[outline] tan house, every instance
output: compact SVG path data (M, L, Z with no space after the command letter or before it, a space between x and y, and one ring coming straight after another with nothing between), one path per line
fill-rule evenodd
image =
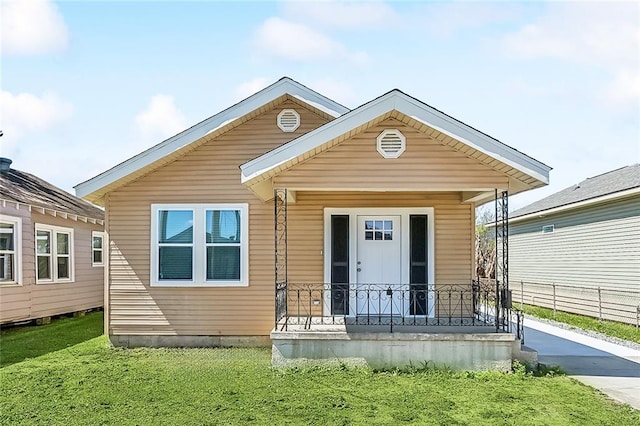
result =
M465 360L451 363L464 368L496 367L495 352L511 359L514 336L509 325L506 280L488 291L479 289L474 280L474 211L476 204L496 199L506 212L506 196L548 184L549 167L396 89L351 110L286 77L265 89L76 187L77 195L106 208L106 231L109 242L106 314L106 333L118 345L199 345L273 344L276 364L299 358L352 358L374 363L454 360L450 351L458 351ZM386 348L411 340L404 348L376 361L368 355L385 351L371 348L371 335Z
M0 157L0 324L20 322L102 307L104 298L104 211L66 192L31 174L11 168L11 160Z

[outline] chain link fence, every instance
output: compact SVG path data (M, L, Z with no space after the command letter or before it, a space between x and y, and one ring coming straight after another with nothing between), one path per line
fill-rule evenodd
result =
M549 308L555 311L561 311L583 315L606 320L610 320L634 325L640 328L640 290L626 290L603 287L579 286L551 283L538 283L522 281L511 282L512 297L515 307L518 303Z

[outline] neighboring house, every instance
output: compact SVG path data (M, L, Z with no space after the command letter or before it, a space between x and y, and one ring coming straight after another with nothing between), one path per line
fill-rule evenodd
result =
M104 298L104 211L56 187L33 175L11 168L11 160L0 157L0 324L44 318L62 314L102 307Z
M510 218L509 254L512 289L516 292L522 280L526 291L528 283L567 285L606 290L640 290L640 164L635 164L592 177L513 212ZM631 317L636 319L634 305Z
M384 327L382 340L391 338L389 332L410 324L428 340L434 331L464 331L479 325L494 335L474 338L477 345L501 344L510 361L514 337L505 324L480 312L474 280L474 252L475 206L507 191L513 194L548 184L549 167L396 89L351 110L286 77L265 89L76 187L77 195L106 208L109 258L108 297L105 310L107 331L113 343L121 345L203 345L274 344L274 357L297 358L352 357L351 352L384 353L343 345L345 339L355 342L364 334L352 333L352 324ZM483 358L468 345L454 356L449 345L439 356L413 351L414 359L428 358L472 368L479 366L456 361L456 356ZM321 353L309 354L307 346L287 355L288 348L317 339L323 340ZM339 328L339 334L323 333L314 326L325 321ZM412 340L424 344L424 337Z
M531 282L573 284L577 285L640 289L640 164L635 164L592 177L511 213L509 246L511 283L521 280Z

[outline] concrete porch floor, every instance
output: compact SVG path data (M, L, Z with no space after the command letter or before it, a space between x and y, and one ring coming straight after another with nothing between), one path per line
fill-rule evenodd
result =
M393 324L392 331L390 324L358 324L351 318L320 319L314 316L313 320L301 318L288 322L286 329L283 322L271 332L272 348L272 365L277 366L290 366L303 364L332 363L344 363L350 365L368 365L375 368L418 366L425 364L463 370L493 370L510 371L512 360L521 353L520 342L513 333L495 332L495 325L431 325L430 320L421 325L411 325Z

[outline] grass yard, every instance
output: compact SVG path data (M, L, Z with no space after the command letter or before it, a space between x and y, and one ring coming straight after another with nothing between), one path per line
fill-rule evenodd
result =
M99 336L103 333L103 312L92 312L83 317L54 319L51 324L39 326L30 326L10 328L0 331L0 367L2 367L51 352L66 348Z
M105 424L173 425L178 424L239 424L396 425L400 424L441 425L640 425L640 411L613 402L592 389L564 376L533 377L521 370L513 374L452 372L425 369L401 372L377 372L366 368L326 367L277 370L270 367L270 349L112 349L106 337L102 336L0 368L0 424L68 425ZM3 352L21 344L18 330L2 335ZM30 338L31 329L23 333Z
M574 314L558 311L554 314L553 310L546 308L529 305L523 305L522 309L525 314L541 318L553 320L575 326L580 328L594 331L611 336L637 343L640 343L640 330L632 325L625 324Z

